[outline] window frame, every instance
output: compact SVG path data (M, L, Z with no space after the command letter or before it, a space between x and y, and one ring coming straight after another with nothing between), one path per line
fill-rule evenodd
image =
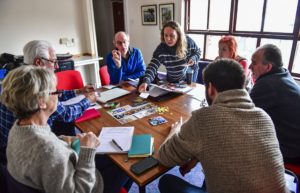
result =
M229 27L228 31L212 30L198 30L190 29L190 10L191 0L185 0L184 26L185 34L193 34L204 35L204 43L202 53L202 60L209 60L203 57L206 55L206 51L207 37L209 35L228 35L244 37L248 37L257 38L256 47L260 47L261 39L265 38L269 39L292 40L292 46L289 60L288 69L294 77L300 78L300 73L292 72L294 58L296 53L297 44L298 41L300 46L300 0L298 0L295 19L294 28L292 33L273 32L269 32L263 31L266 15L266 10L267 0L264 0L263 4L262 15L262 20L261 24L260 31L237 31L236 28L237 17L238 7L238 0L231 0L230 14L229 23ZM210 6L211 2L208 0L207 23L207 29L209 28L209 24L210 20L209 16L210 12Z

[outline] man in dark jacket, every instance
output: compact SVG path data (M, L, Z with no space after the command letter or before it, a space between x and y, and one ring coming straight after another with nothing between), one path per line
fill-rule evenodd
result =
M256 79L256 83L251 91L250 95L255 105L265 110L273 120L283 156L285 162L294 163L300 163L300 88L288 71L282 67L283 65L281 52L279 48L274 45L268 44L258 48L252 56L252 62L249 68L251 68L254 79Z

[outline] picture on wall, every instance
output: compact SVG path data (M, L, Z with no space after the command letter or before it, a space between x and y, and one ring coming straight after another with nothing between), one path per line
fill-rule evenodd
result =
M141 6L142 23L144 25L157 25L157 6L155 5L143 5L145 6Z
M160 19L159 24L161 30L163 26L166 22L167 22L171 20L174 20L174 3L171 3L167 4L159 4L159 17Z

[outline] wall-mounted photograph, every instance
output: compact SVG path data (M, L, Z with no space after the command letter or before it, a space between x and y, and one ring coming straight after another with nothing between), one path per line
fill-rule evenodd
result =
M174 3L171 3L167 4L159 4L159 26L161 30L163 26L166 22L167 22L171 20L174 20Z
M141 6L142 23L144 25L157 25L157 6L155 5L143 5L145 6Z

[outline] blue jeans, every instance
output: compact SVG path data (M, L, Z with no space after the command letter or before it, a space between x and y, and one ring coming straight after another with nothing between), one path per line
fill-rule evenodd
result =
M96 167L101 174L104 182L104 192L102 193L119 193L122 187L124 187L128 192L133 182L119 167L115 165L109 157L105 155L96 155L95 158Z
M176 176L170 174L166 174L160 178L159 184L158 186L161 193L175 193L173 192L180 193L207 193L206 190L191 184Z

